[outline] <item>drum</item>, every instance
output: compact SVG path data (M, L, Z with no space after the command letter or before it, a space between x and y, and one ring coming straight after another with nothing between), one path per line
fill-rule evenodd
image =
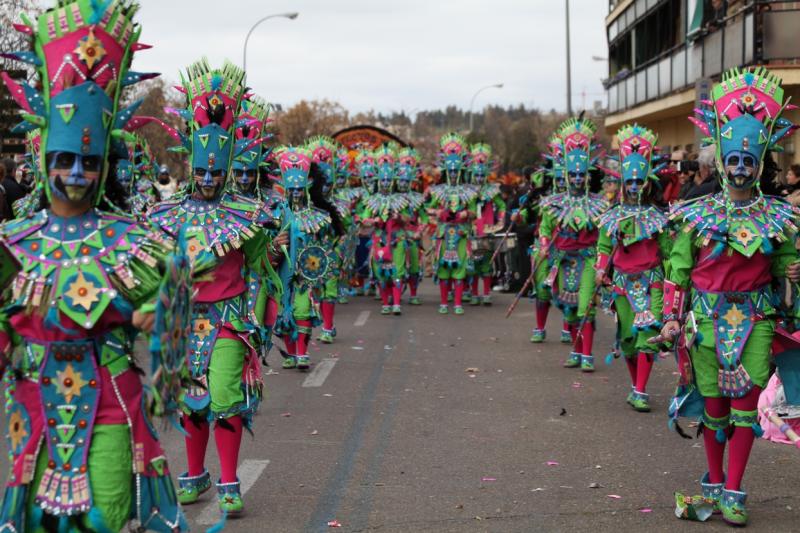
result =
M508 232L506 233L498 233L494 234L494 238L498 240L498 245L502 242L502 247L501 252L507 252L517 247L517 234L514 232Z
M470 244L471 251L473 256L480 256L491 255L494 249L492 245L491 238L490 236L482 236L471 239Z

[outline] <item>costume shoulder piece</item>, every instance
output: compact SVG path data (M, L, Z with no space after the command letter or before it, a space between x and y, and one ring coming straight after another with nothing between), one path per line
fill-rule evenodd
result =
M129 296L138 289L145 271L156 270L165 253L174 246L171 240L136 223L135 219L91 211L79 217L64 219L41 211L27 221L15 221L3 227L3 237L19 263L20 269L12 285L12 304L44 314L58 310L84 328L91 329L111 304L119 308L123 305L117 298L118 294Z
M725 199L721 193L702 197L693 201L674 206L669 216L685 232L696 232L701 239L703 247L715 240L719 249L714 253L721 253L727 245L747 257L751 257L758 251L768 254L773 251L772 238L781 243L797 232L799 210L783 200L775 197L762 196L747 202L734 202L727 209Z
M541 199L539 203L541 209L552 216L557 217L567 194L565 193L554 193L556 194L549 195Z
M329 213L314 207L309 207L293 213L298 228L302 233L314 235L328 227L333 223Z
M453 201L457 202L458 206L462 208L466 207L468 204L474 200L477 194L474 188L462 186L456 186L445 184L440 184L431 187L429 190L432 197L438 204L443 205L452 204Z
M374 215L378 215L385 219L389 217L391 213L397 213L408 207L409 203L406 197L402 194L382 194L378 194L372 195L365 200L364 205L367 210Z
M418 192L414 191L409 191L405 193L407 201L409 206L412 210L416 210L420 208L423 204L424 200L424 195Z
M484 185L480 189L478 193L477 192L479 201L490 202L494 200L501 193L499 184L495 183L489 183Z
M238 194L228 194L221 200L221 206L225 209L238 213L242 216L253 220L260 225L268 225L273 223L275 217L269 208L264 202Z
M669 221L666 214L656 207L651 205L644 206L624 204L620 204L611 208L599 217L598 226L608 235L621 238L622 244L626 246L655 237L665 229Z
M595 194L589 194L581 196L573 196L566 194L560 205L559 211L555 214L559 225L568 227L577 231L586 230L590 230L595 228L601 215L605 212L608 207L607 201L602 196Z

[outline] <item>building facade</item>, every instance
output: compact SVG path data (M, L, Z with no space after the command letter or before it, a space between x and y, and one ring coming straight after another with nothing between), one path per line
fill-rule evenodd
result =
M609 0L609 14L606 19L609 54L609 76L605 83L608 101L608 113L605 119L605 128L610 135L626 123L637 122L658 132L661 146L671 150L679 148L696 151L701 138L687 118L700 101L707 98L712 83L720 78L721 73L733 67L764 65L783 79L785 90L800 105L800 41L795 33L800 26L800 1L769 0ZM783 153L775 155L777 162L784 170L790 164L800 162L800 149L790 140ZM790 111L790 120L800 121L800 111Z

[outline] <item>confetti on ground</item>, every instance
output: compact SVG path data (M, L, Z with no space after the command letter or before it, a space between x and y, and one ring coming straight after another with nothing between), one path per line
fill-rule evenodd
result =
M359 346L353 346L352 349L355 350L364 350L364 348Z
M638 510L642 513L651 513L652 511L652 509L648 508L643 508Z
M611 495L606 495L610 498L615 499L619 499L623 498L619 495L613 494L609 494Z
M291 413L287 412L286 413L282 413L281 416L284 417L291 417Z
M318 430L313 430L311 433L312 436L317 435L319 434Z
M362 344L365 342L361 339L360 339L358 340L357 341L358 344Z
M326 393L322 395L325 397L332 397L333 395L329 393Z
M327 526L330 527L334 528L338 528L342 527L342 524L337 520L332 520L327 522Z
M546 489L539 487L538 487L534 489L531 489L531 492L536 492L543 491Z
M496 481L496 478L490 477L483 477L482 480L484 482L492 482Z
M579 382L573 382L572 384L572 388L581 388L582 386L583 385Z
M479 371L480 370L476 367L469 367L465 369L465 372L470 373L478 373Z
M548 466L558 466L559 464L558 462L554 461L547 461L546 464Z

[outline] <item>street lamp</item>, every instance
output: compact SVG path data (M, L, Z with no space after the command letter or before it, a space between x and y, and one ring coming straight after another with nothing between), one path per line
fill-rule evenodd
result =
M475 92L471 99L469 113L469 132L471 133L473 129L473 110L474 102L477 96L483 91L487 89L493 88L502 89L505 85L502 83L498 83L496 84L488 85L481 88Z
M300 14L296 12L286 13L274 14L266 16L260 19L254 23L248 32L244 43L243 54L243 68L246 72L247 48L250 36L256 28L258 26L263 22L269 19L274 18L286 18L290 20L296 19Z

